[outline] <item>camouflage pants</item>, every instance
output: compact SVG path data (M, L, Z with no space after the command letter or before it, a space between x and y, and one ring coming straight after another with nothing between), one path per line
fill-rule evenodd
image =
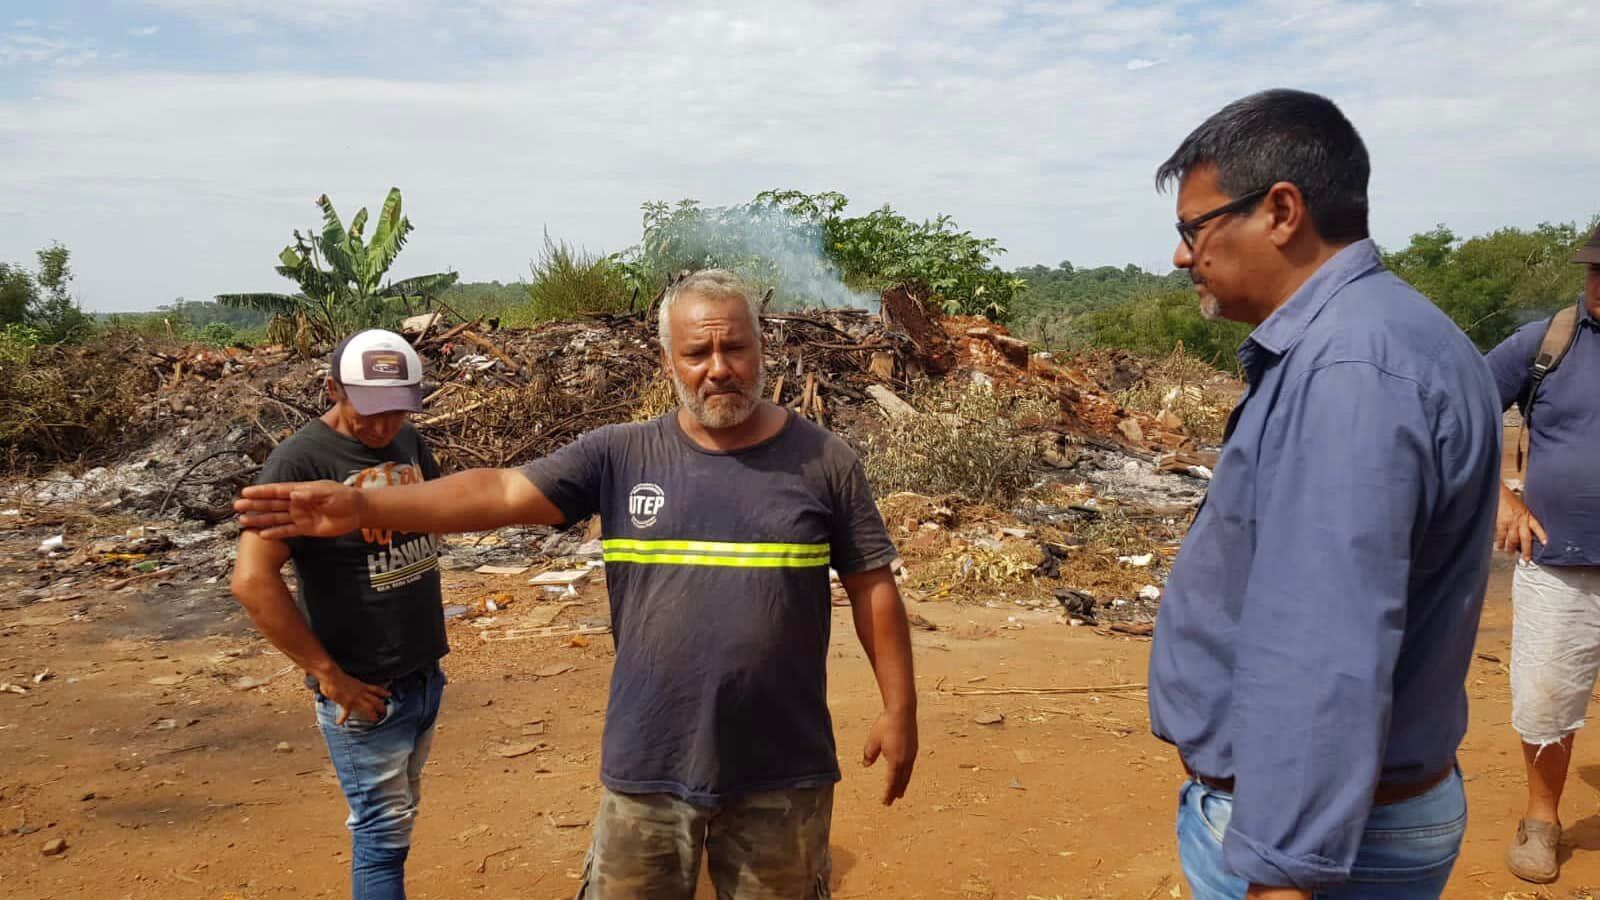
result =
M718 900L828 900L829 848L833 785L824 787L749 794L719 809L703 808L665 794L627 795L604 791L577 900L690 900L694 895L703 847Z

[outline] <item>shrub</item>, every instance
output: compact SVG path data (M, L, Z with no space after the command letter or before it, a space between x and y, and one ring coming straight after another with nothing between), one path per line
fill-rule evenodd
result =
M525 308L508 311L506 324L514 326L538 324L549 321L570 319L587 312L626 312L632 294L620 265L612 257L598 256L562 242L554 241L546 233L542 252L532 265L532 280L526 289L528 302Z
M981 502L1004 506L1016 500L1031 483L1036 446L1026 430L1053 420L1056 411L1048 402L1033 396L1008 394L986 385L970 384L958 387L940 385L918 399L916 412L891 418L878 433L868 438L864 460L868 476L878 492L911 491L930 495L955 494Z

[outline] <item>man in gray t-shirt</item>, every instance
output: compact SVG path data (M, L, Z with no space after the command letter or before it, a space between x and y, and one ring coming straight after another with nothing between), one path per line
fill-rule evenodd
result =
M269 537L345 533L357 527L433 532L480 530L517 522L561 524L600 514L617 655L602 747L601 781L605 785L580 897L691 898L703 849L720 897L826 897L833 784L840 778L826 698L826 655L831 625L829 567L837 571L852 603L856 630L877 677L885 708L866 739L865 762L884 756L889 766L885 805L904 794L918 747L908 622L889 566L895 555L854 452L836 437L763 399L759 312L749 289L730 273L710 269L676 284L661 305L662 355L681 405L653 422L605 427L522 469L469 471L433 482L367 494L328 482L250 488L238 505L245 525Z

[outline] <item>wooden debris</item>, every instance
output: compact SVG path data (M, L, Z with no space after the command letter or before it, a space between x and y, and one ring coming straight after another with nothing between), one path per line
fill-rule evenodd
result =
M866 392L890 418L913 414L916 412L915 408L882 385L871 385L866 388Z

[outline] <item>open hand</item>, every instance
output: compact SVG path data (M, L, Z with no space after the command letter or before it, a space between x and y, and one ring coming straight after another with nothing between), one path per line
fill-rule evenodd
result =
M889 806L904 795L909 783L918 749L918 732L914 713L895 714L886 711L877 718L869 733L864 750L863 764L871 767L881 755L888 764L886 788L882 798L883 805Z
M363 500L361 490L331 481L260 484L244 488L240 499L235 501L234 508L240 515L240 527L257 531L264 539L277 540L292 537L338 537L359 529Z

